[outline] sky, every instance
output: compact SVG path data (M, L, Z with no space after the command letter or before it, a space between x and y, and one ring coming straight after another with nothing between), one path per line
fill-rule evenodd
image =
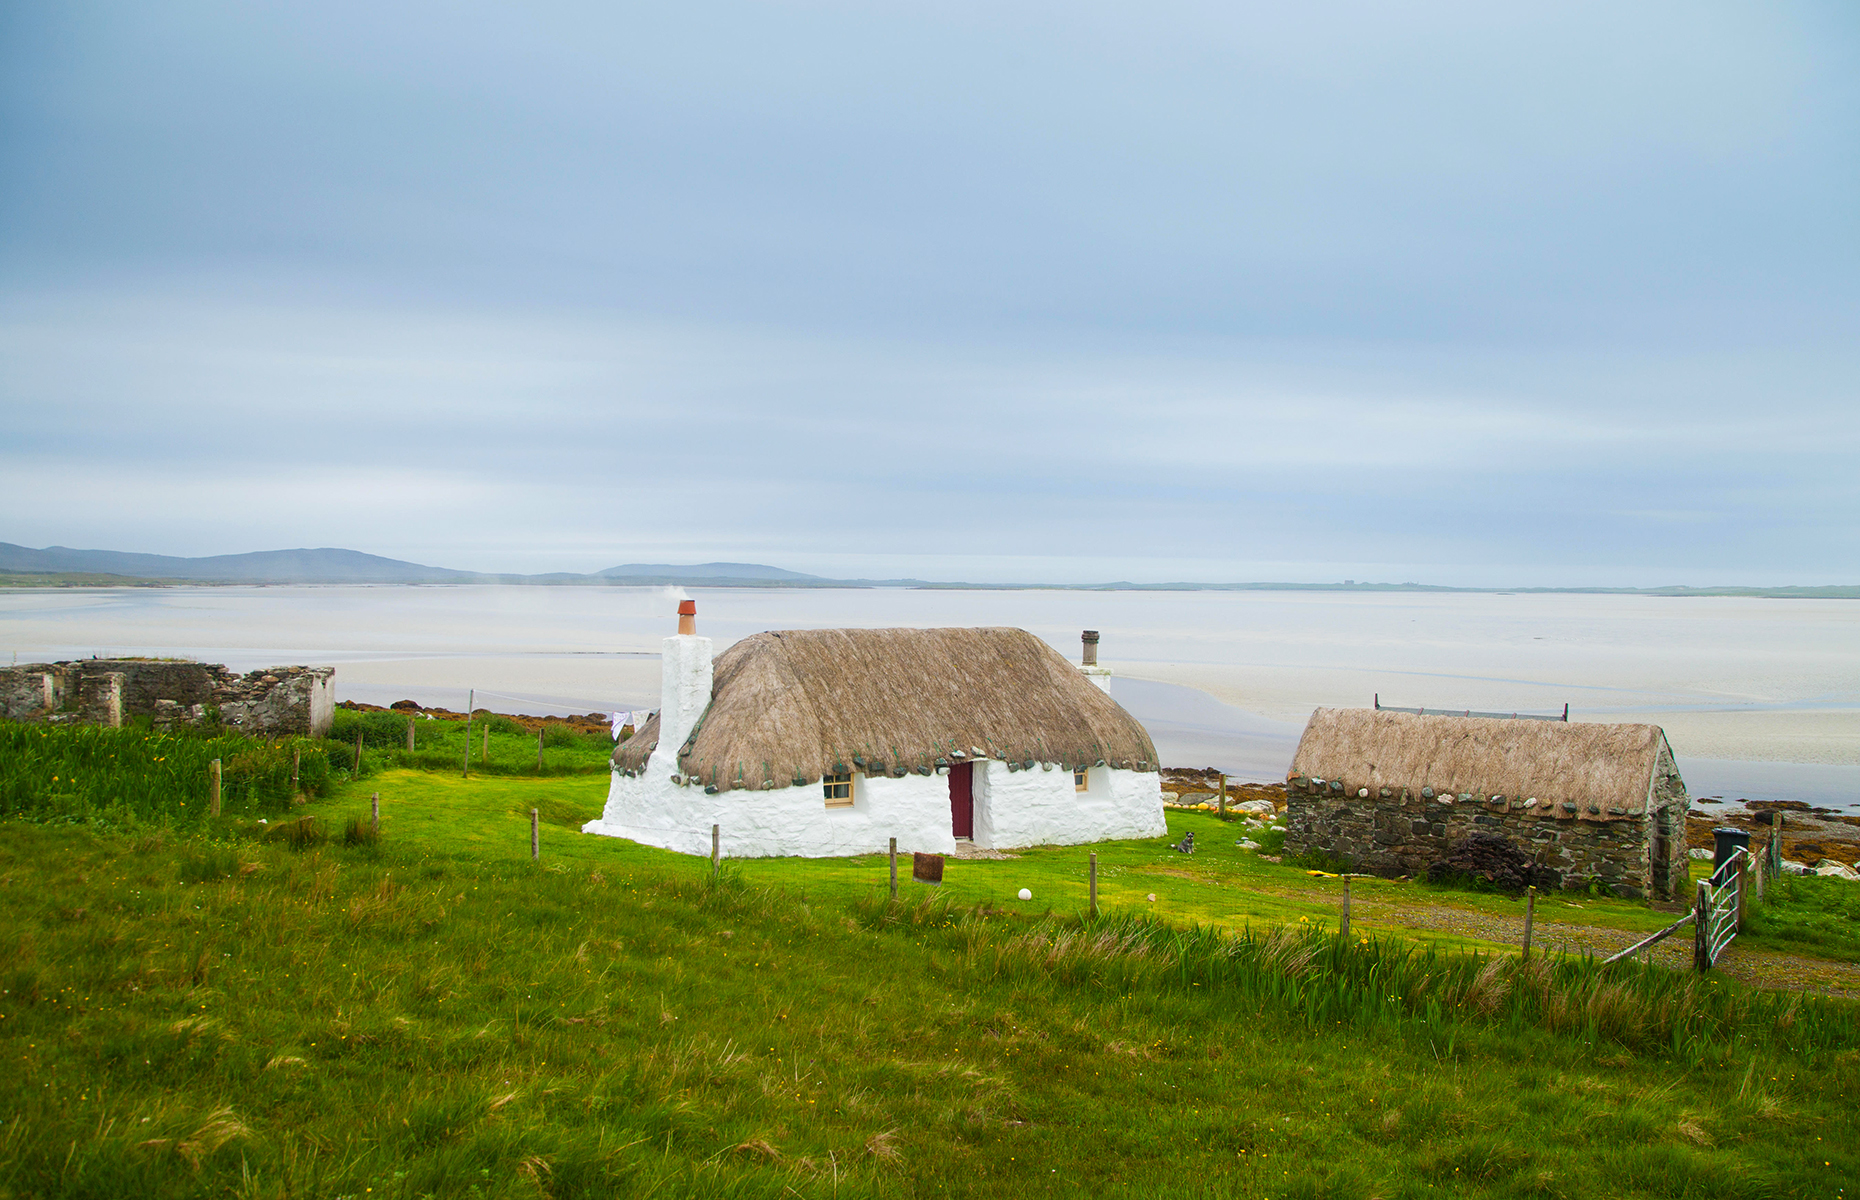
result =
M238 3L14 0L0 24L0 541L193 555L332 545L465 570L540 572L647 562L751 561L839 577L1045 582L1365 579L1485 586L1860 583L1860 12L1849 3L1016 3Z

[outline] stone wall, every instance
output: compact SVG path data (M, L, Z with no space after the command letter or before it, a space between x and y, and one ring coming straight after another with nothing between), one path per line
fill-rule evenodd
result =
M41 665L0 669L0 717L10 720L21 721L36 719L46 712L56 711L61 705L56 683L57 675Z
M1685 879L1683 845L1676 855L1679 864L1656 880L1650 867L1650 819L1636 815L1608 821L1542 816L1482 802L1475 794L1441 794L1428 799L1409 789L1381 789L1390 795L1357 796L1358 790L1311 781L1288 786L1286 853L1295 854L1316 850L1346 859L1354 870L1386 876L1418 874L1446 855L1465 838L1474 833L1504 836L1529 855L1535 864L1557 873L1565 889L1582 888L1597 880L1623 898L1671 897L1674 878Z
M240 675L219 664L129 659L117 660L89 659L0 668L0 715L15 721L71 721L112 725L132 716L148 716L161 726L200 722L216 709L223 724L253 733L326 736L333 719L333 668L301 666L275 667Z

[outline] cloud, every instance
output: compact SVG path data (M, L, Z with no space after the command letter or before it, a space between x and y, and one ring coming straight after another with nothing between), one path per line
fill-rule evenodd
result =
M20 481L6 539L201 553L292 543L341 544L450 566L534 570L727 557L844 574L1158 578L1385 562L1418 575L1507 568L1557 575L1857 572L1853 331L1860 311L1855 30L1816 6L1201 5L1048 5L372 6L263 9L199 1L143 12L47 7L14 15L0 58L9 137L0 172L0 467Z

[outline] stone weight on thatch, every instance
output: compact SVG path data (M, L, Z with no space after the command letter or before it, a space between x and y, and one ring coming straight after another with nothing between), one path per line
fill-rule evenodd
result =
M1561 887L1561 878L1555 871L1535 866L1529 857L1509 840L1501 836L1474 834L1462 840L1448 856L1432 864L1427 870L1427 878L1434 883L1450 882L1458 878L1481 880L1502 891L1519 892L1532 885L1545 890Z

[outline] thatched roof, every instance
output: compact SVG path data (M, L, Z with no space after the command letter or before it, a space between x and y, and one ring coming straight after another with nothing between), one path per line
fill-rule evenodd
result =
M872 775L928 774L938 765L985 757L1020 767L1043 763L1155 770L1155 746L1141 725L1058 653L1027 631L1009 628L948 628L944 629L838 629L759 633L736 643L716 659L711 703L679 755L678 774L719 790L806 785L829 773L853 769ZM621 771L638 772L657 743L660 724L655 716L615 750L614 763Z
M1415 802L1440 796L1483 804L1489 808L1606 822L1643 814L1662 773L1675 770L1662 729L1648 724L1608 724L1407 714L1371 709L1319 709L1307 724L1287 776L1292 796L1320 792L1354 799L1361 788L1377 799L1384 787Z

